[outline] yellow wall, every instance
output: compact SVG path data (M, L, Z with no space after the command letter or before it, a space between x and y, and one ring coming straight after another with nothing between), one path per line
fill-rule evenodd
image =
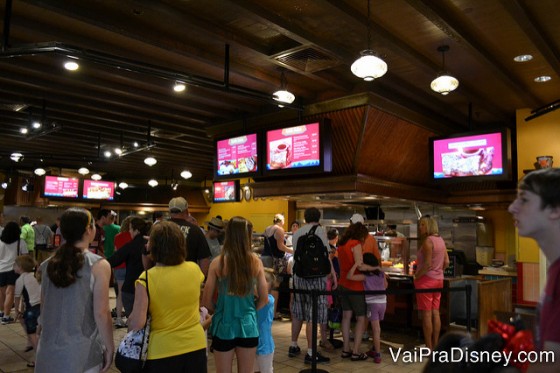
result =
M560 111L551 112L530 121L526 123L525 118L531 115L530 109L521 109L516 112L517 118L517 150L518 172L519 177L524 176L524 171L535 169L534 165L537 156L547 155L554 156L557 168L560 161ZM533 239L518 237L517 248L517 260L521 262L526 262L539 263L539 252L538 245Z

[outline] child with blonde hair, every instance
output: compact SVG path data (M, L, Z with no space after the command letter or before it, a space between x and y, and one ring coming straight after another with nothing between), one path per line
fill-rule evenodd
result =
M265 276L268 287L268 302L264 307L257 311L257 321L259 332L259 342L257 348L254 370L255 372L266 373L273 373L273 359L275 346L272 334L272 326L274 315L274 298L271 294L272 287L276 280L273 269L265 268Z

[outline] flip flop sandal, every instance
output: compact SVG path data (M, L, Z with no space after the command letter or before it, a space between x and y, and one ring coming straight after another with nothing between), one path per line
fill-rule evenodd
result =
M362 361L368 359L368 358L367 354L363 353L359 353L361 354L352 354L351 357L351 361Z
M353 352L342 351L341 356L341 358L351 358L353 354L351 353Z

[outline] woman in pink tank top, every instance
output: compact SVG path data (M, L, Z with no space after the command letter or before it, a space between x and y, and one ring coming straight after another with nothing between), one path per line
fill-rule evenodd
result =
M419 231L422 243L417 255L417 270L414 277L414 284L416 289L420 289L443 288L443 270L449 266L449 259L444 241L439 235L438 225L436 220L432 217L425 216L420 219L419 224ZM441 297L441 292L435 293L417 293L416 296L418 307L422 315L422 324L425 343L428 348L432 349L437 345L441 328L440 314L439 310Z

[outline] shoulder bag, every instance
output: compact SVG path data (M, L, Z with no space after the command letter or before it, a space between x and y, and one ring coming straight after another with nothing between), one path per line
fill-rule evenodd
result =
M148 271L146 271L146 289L148 297L148 308L146 320L146 323L143 329L128 332L121 341L117 350L115 360L115 366L121 373L133 373L142 372L147 358L151 319L149 312L149 302Z

